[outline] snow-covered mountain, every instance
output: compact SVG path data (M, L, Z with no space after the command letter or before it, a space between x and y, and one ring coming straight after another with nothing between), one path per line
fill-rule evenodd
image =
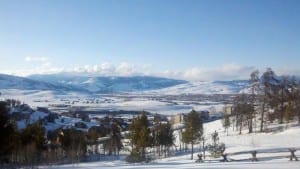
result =
M144 76L121 77L113 76L109 76L105 77L101 76L68 74L62 74L38 75L33 75L26 77L22 77L0 74L0 89L8 89L31 90L40 90L63 91L83 92L92 93L111 93L134 92L141 92L147 94L169 94L173 95L182 94L227 94L238 93L249 86L248 81L243 80L223 81L216 81L206 82L202 81L194 82L190 82L182 80L171 79L158 77Z
M13 76L12 75L0 74L0 89L10 89L29 90L46 90L65 91L71 91L75 90L80 91L85 91L84 89L76 88L77 87L74 88L70 86L66 86L58 85L41 81L31 79L23 77Z
M181 84L187 83L187 81L182 80L178 80L165 78L148 76L139 76L125 77L111 76L105 77L101 76L83 75L66 74L62 74L40 75L32 75L28 77L28 78L53 84L61 86L75 87L87 90L94 93L114 93L123 92L140 91L160 89L169 87Z

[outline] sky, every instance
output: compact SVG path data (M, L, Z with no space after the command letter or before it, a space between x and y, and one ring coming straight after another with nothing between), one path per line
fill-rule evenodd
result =
M300 0L294 0L140 0L10 0L0 0L0 73L12 74L22 76L33 74L67 72L85 72L103 75L129 76L134 75L150 75L192 80L219 80L248 78L251 71L258 69L262 72L268 67L272 68L279 74L287 74L300 75Z

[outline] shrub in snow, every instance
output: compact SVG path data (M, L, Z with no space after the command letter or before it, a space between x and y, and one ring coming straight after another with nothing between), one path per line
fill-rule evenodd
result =
M212 142L212 144L207 145L207 148L211 155L215 158L217 158L221 156L225 150L225 144L223 143L219 143L219 139L218 132L215 131L211 136Z

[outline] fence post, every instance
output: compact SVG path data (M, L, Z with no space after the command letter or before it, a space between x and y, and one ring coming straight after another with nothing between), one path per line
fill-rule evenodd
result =
M258 161L257 156L256 158L257 151L252 151L251 153L252 155L252 157L251 161L253 162L254 161Z
M202 154L198 154L197 157L198 155L198 159L195 161L198 162L203 163L204 162L202 158Z
M289 150L291 154L290 156L290 160L291 162L294 158L296 162L297 160L298 162L298 159L295 154L296 150L297 149L291 148Z
M222 158L221 162L228 162L227 155L229 154L224 153L226 154L222 154L223 160Z

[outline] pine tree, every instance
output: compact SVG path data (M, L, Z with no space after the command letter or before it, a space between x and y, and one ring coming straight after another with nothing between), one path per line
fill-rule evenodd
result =
M109 149L110 155L112 151L113 151L115 155L118 154L122 147L121 138L121 132L119 127L115 121L111 126L111 135L110 133L111 139L109 141Z
M201 139L201 137L203 134L203 125L202 120L199 114L194 110L193 110L189 113L188 113L184 121L185 126L185 130L182 134L182 138L184 143L191 144L192 148L191 157L192 160L193 158L194 148L194 144Z
M230 115L226 114L224 114L222 121L223 126L225 129L226 134L227 132L227 137L228 135L228 129L230 126Z
M67 129L62 131L63 135L62 140L62 147L66 152L67 156L72 163L77 162L79 162L83 156L86 152L86 137L84 133L80 131L78 131L73 128L69 129Z
M152 146L153 144L153 139L150 132L148 119L145 113L142 113L141 115L136 118L133 119L131 124L129 127L129 139L130 139L133 146L133 148L131 154L127 159L127 161L132 162L138 162L147 160L146 157L146 148Z
M1 135L0 140L0 164L5 162L5 163L9 162L9 156L12 152L14 147L14 141L17 141L13 139L15 135L16 132L14 126L11 121L9 117L8 109L7 107L7 103L1 101L0 104L0 131Z
M163 146L165 155L166 158L166 153L169 148L169 147L173 145L174 138L172 128L171 130L171 125L168 123L163 123L159 122L155 127L155 136L156 145L161 146Z
M219 135L217 131L215 131L215 132L211 134L211 136L212 144L209 144L208 146L208 150L209 150L211 155L216 158L220 157L223 153L225 150L225 145L224 143L220 143L219 140Z
M25 161L24 162L28 165L36 165L40 162L42 161L42 153L45 149L45 130L40 121L39 121L32 124L28 124L25 129L23 129L20 133L20 137L21 141L22 149L24 153L24 157Z

